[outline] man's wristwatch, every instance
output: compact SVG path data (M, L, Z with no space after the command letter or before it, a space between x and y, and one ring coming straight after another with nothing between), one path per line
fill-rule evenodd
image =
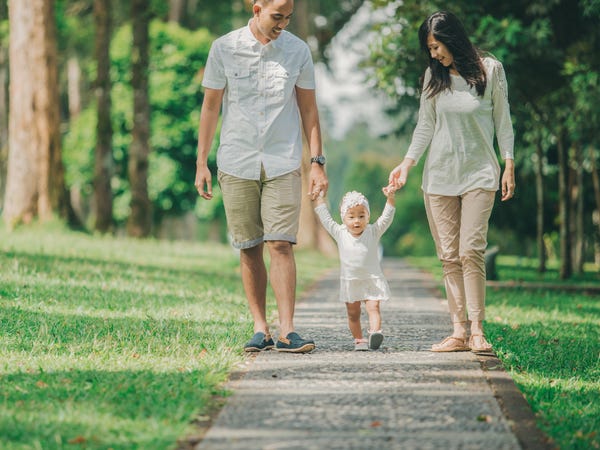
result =
M321 155L318 156L314 157L311 157L310 161L312 165L312 163L317 163L322 166L325 165L326 160L325 156Z

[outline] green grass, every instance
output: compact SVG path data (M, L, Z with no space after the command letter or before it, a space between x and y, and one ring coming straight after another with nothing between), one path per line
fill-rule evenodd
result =
M486 332L498 355L536 414L539 427L552 438L561 450L586 450L600 448L600 298L594 296L548 289L536 291L509 289L487 289ZM555 267L541 277L535 271L535 261L518 258L504 257L499 260L498 269L501 280L507 281L511 279L542 282L555 286L559 276ZM588 272L572 281L560 283L581 286L600 286L597 270ZM416 264L431 271L441 280L441 270L437 261L431 257L411 260Z
M177 440L193 432L192 421L209 413L226 393L222 383L245 359L241 348L253 330L239 276L238 257L229 246L220 245L102 237L69 232L55 226L50 230L33 227L10 233L0 228L0 441L2 450L57 449L166 449L175 447ZM308 252L297 252L299 292L326 268L336 262ZM269 293L269 311L274 311L274 300Z

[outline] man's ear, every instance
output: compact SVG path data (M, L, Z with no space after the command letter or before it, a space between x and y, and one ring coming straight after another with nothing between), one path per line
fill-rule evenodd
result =
M261 5L260 5L257 3L255 3L252 8L253 12L254 17L255 16L259 14L261 10Z

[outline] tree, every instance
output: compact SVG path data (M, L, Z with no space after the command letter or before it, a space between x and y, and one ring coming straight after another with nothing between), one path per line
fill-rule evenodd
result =
M97 64L97 71L95 88L97 105L97 126L94 175L94 187L95 229L103 233L108 231L112 228L113 218L113 207L112 200L111 179L113 168L111 111L110 54L109 56L110 40L111 4L110 0L94 0L94 14L96 26L95 49L95 56Z
M7 168L8 144L8 84L9 80L8 75L8 37L4 30L7 23L4 11L0 8L0 211L2 211L5 188Z
M29 223L37 217L43 221L49 220L55 212L64 217L68 217L69 205L65 190L60 141L57 71L56 33L53 0L10 0L9 5L10 45L10 99L8 172L3 217L10 228L20 223Z
M131 211L127 226L128 235L136 237L146 237L150 235L152 222L151 204L148 194L148 173L150 146L150 114L148 80L149 58L149 26L150 20L148 0L132 0L133 39L132 54L132 84L134 103L132 138L128 163L128 172L131 191Z

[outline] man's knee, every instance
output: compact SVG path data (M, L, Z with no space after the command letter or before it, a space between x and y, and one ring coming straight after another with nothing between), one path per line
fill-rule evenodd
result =
M290 242L286 241L267 241L267 245L270 251L273 252L281 254L288 254L292 253L292 245Z

